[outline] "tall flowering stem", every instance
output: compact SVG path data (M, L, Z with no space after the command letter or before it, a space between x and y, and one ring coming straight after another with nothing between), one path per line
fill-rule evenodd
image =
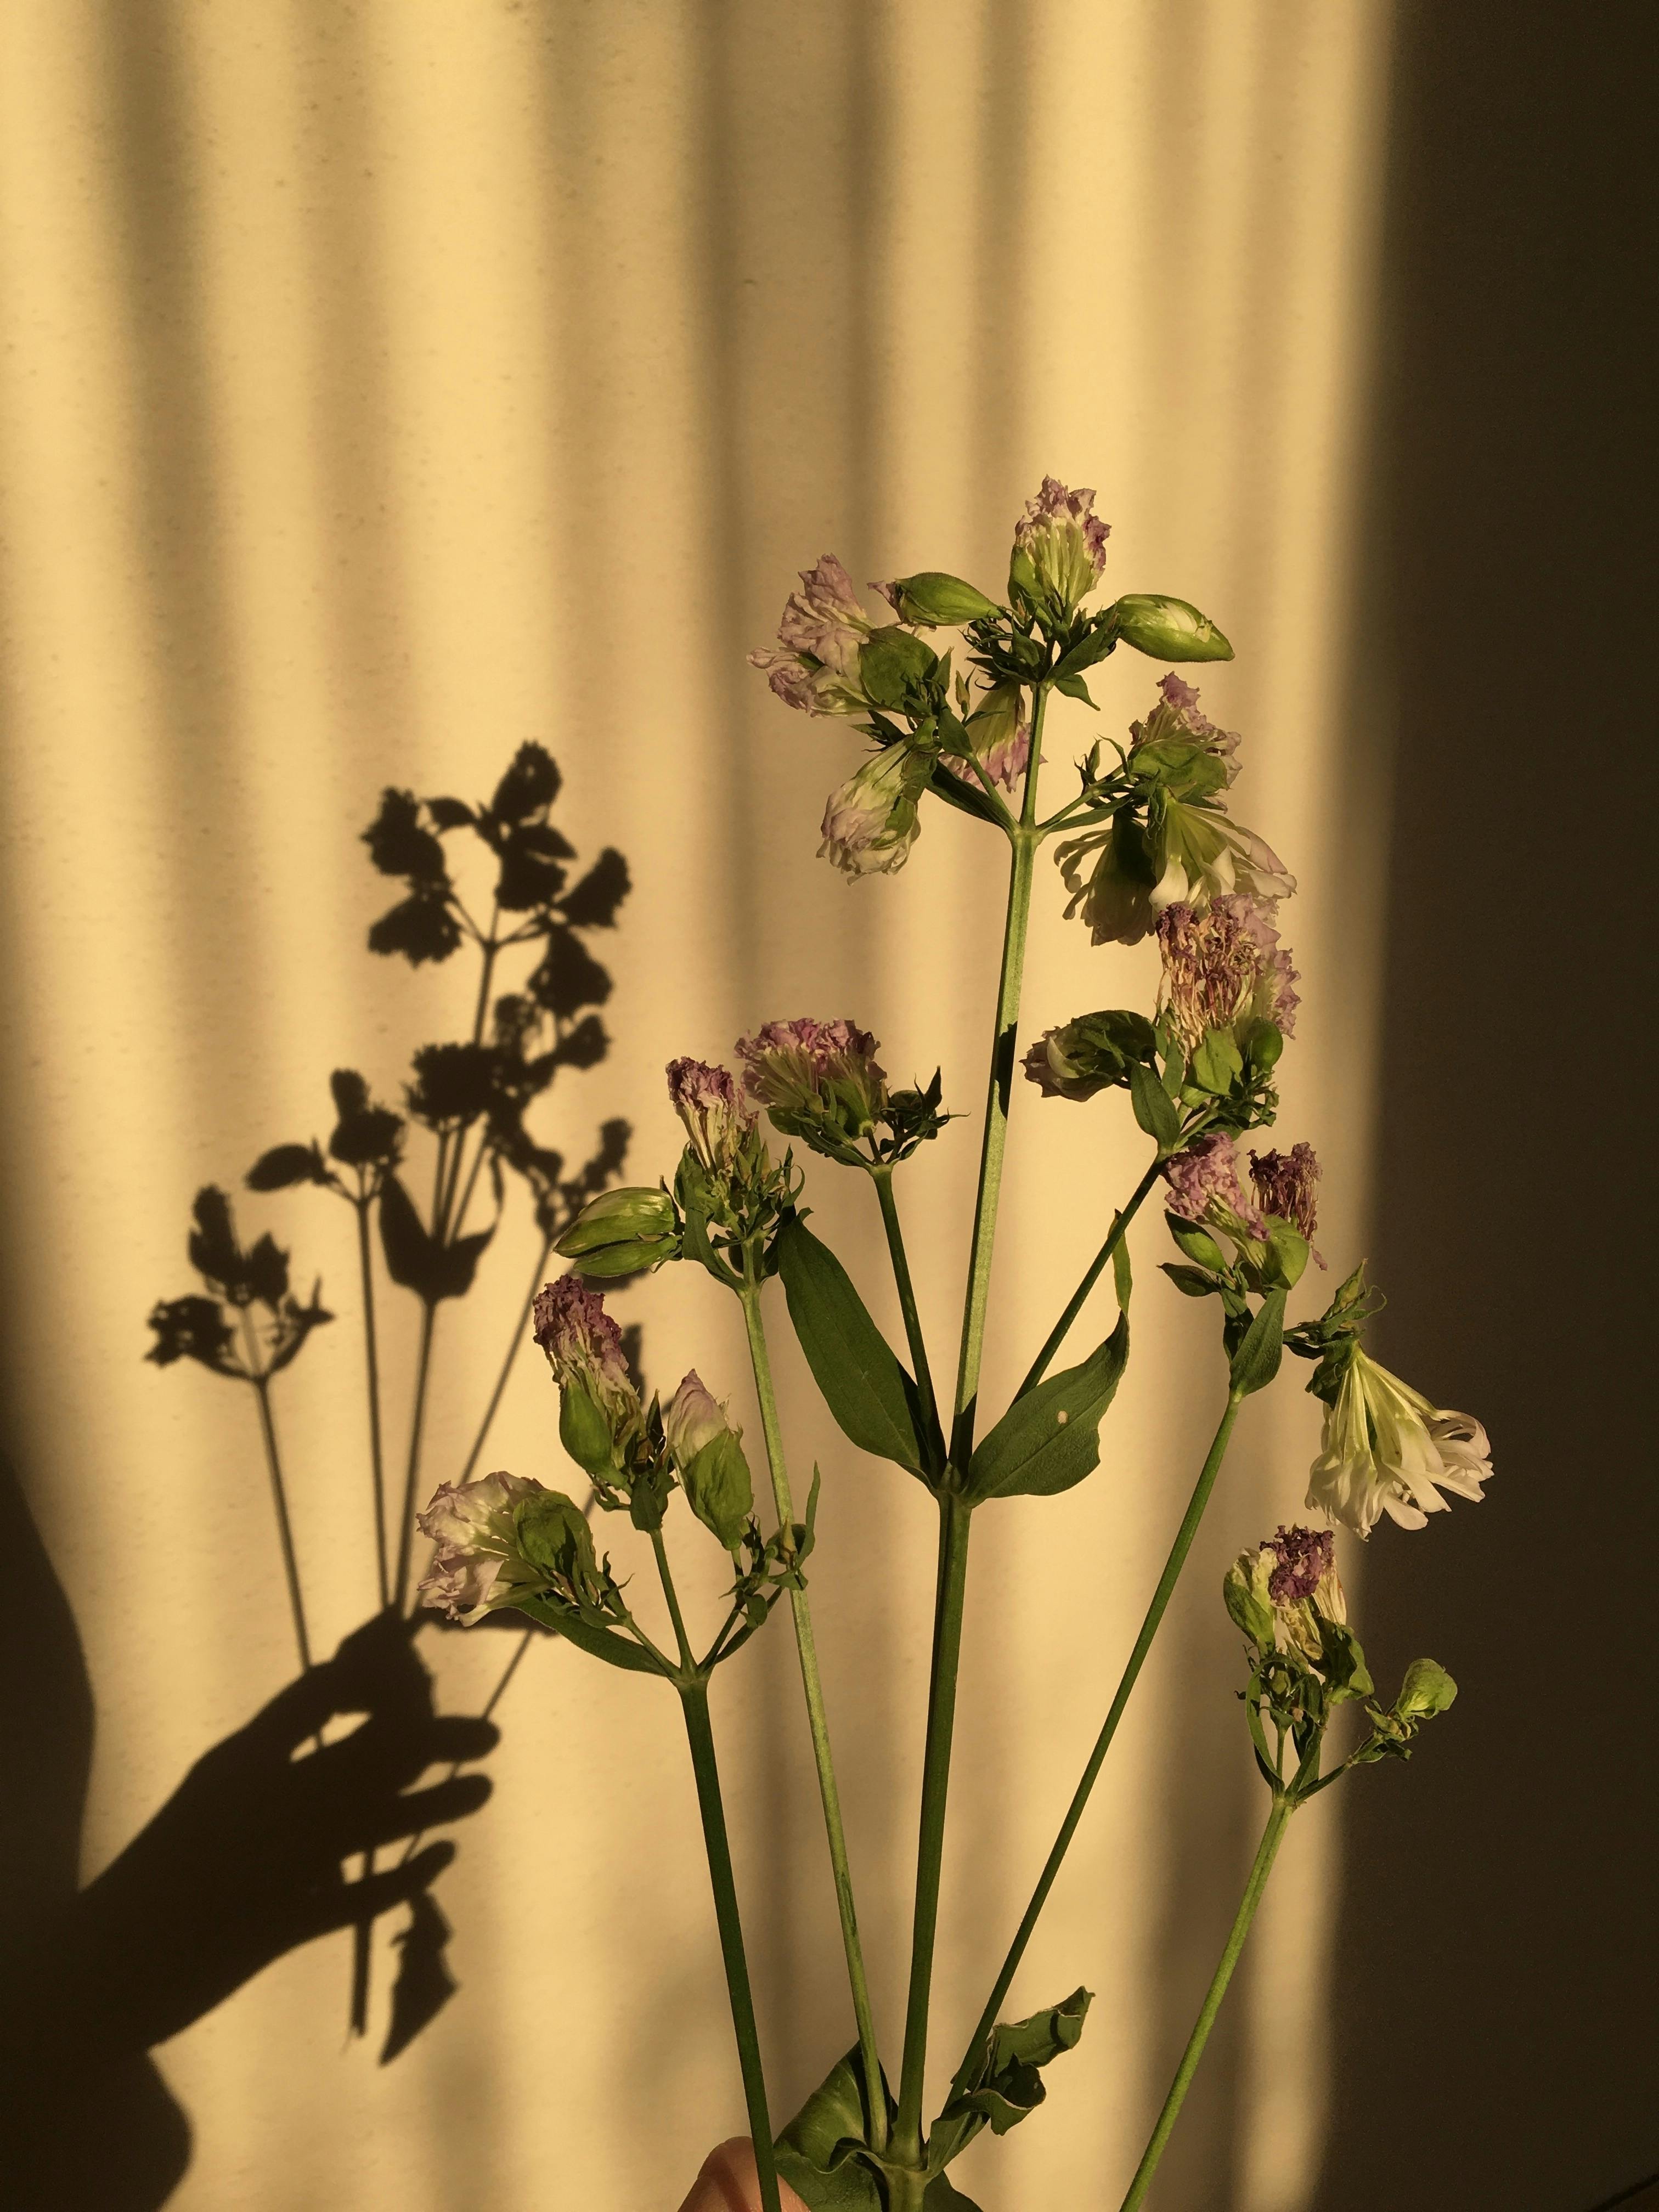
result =
M884 2148L887 2106L857 1917L850 1867L809 1600L804 1588L791 1586L789 1596L856 2026L874 2149ZM761 1304L759 1279L752 1255L748 1255L741 1297L780 1532L787 1539L795 1524L794 1509Z
M1035 862L1043 836L1035 812L1047 688L1046 675L1033 686L1030 742L1020 818L1010 832L1011 869L949 1458L941 1493L938 1579L919 1832L911 1962L895 2146L900 2156L920 2164L928 2025L972 1510L957 1490L971 1456L995 1230L1000 1200Z
M1257 1910L1297 1799L1289 1794L1276 1796L1248 1878L1245 1891L1221 1956L1143 2157L1120 2211L1134 2212L1143 2204L1203 2052Z
M1125 1711L1185 1565L1214 1487L1243 1401L1237 1391L1231 1395L1103 1726L953 2083L951 2096L960 2094L981 2057L1087 1805Z

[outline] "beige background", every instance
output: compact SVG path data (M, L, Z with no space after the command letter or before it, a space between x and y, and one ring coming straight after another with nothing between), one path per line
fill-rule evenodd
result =
M19 0L3 13L8 1265L25 1285L8 1346L17 1466L76 1615L97 1702L90 1875L292 1668L250 1407L199 1370L141 1363L152 1299L190 1287L181 1245L190 1198L325 1121L323 1077L338 1060L391 1089L424 1036L460 1026L459 972L409 974L362 949L385 900L356 837L381 786L481 793L523 738L546 742L567 775L560 819L586 852L609 840L637 886L609 957L610 1060L556 1097L550 1133L571 1148L608 1112L635 1121L645 1179L672 1161L659 1070L772 1015L845 1011L877 1029L898 1076L940 1062L949 1098L976 1114L1000 911L989 835L934 809L909 868L850 890L812 858L823 795L857 757L836 726L789 716L742 664L770 631L793 569L835 549L859 577L945 565L995 586L1019 503L1045 470L1096 484L1115 587L1173 590L1227 629L1234 665L1205 674L1205 704L1246 734L1245 814L1303 878L1286 928L1305 980L1283 1133L1318 1145L1328 1170L1323 1242L1357 1255L1366 1216L1382 842L1365 629L1354 600L1389 10L1318 0L1046 0L1036 7ZM159 2055L195 2134L189 2212L496 2203L657 2211L741 2111L684 1749L666 1695L539 1647L503 1705L493 1802L440 1887L463 1987L391 2069L341 2044L346 1945L326 1942L277 1964ZM1255 1408L1183 1594L1016 1996L1036 2003L1079 1981L1098 1993L1048 2110L963 2170L989 2205L1109 2194L1130 2167L1260 1816L1214 1592L1220 1562L1299 1502L1316 1410L1289 1385ZM1209 1322L1155 1275L1161 1231L1143 1231L1137 1358L1085 1489L986 1516L976 1551L939 1993L945 2066L1012 1923L1095 1726L1195 1465L1218 1391ZM815 1592L885 2039L896 2050L927 1642L931 1516L893 1470L858 1463L785 1352L787 1413L802 1475L824 1462ZM721 1679L718 1717L776 2104L790 2110L847 2032L787 1638L777 1633ZM1237 2094L1197 2103L1188 2170L1231 2172L1241 2212L1312 2202L1328 2094L1325 1934L1341 1834L1328 1798L1295 1835L1216 2063ZM302 1570L326 1645L372 1603L347 1218L319 1200L242 1202L319 1269L341 1322L283 1385ZM1006 1389L1138 1168L1139 1140L1111 1105L1018 1103L988 1390ZM435 1480L463 1449L532 1254L521 1220L441 1336ZM740 1343L711 1285L681 1270L629 1294L650 1372L741 1392ZM1026 1003L1033 1026L1151 992L1143 953L1091 952L1045 872ZM975 1133L955 1127L914 1171L906 1194L921 1291L942 1347L955 1319ZM489 1457L552 1474L559 1461L544 1376L519 1376ZM811 1195L857 1272L878 1281L860 1194L817 1176ZM476 1710L499 1645L447 1641L435 1659L452 1710ZM1124 656L1097 687L1105 728L1144 710L1158 670ZM1052 780L1091 733L1080 708L1054 731Z

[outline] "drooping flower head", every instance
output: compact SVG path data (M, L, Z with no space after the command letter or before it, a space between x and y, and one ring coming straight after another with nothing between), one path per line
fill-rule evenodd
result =
M1305 1141L1297 1141L1287 1154L1276 1150L1250 1154L1249 1176L1261 1211L1291 1223L1311 1245L1317 1224L1321 1168L1314 1148Z
M1421 1528L1429 1513L1447 1508L1445 1492L1477 1501L1492 1473L1488 1438L1481 1425L1466 1413L1439 1408L1369 1357L1354 1339L1346 1352L1327 1407L1320 1450L1311 1468L1307 1504L1366 1538L1384 1511L1403 1528Z
M468 1485L441 1485L424 1512L416 1516L416 1527L437 1547L431 1565L417 1591L422 1604L470 1626L494 1607L513 1603L525 1577L514 1578L508 1563L517 1557L513 1515L520 1499L544 1491L536 1480L495 1472Z
M1225 784L1231 785L1238 773L1237 750L1240 732L1221 729L1199 706L1200 690L1170 671L1158 685L1162 699L1145 720L1130 725L1131 751L1146 744L1173 739L1196 745L1218 757L1224 763Z
M831 793L826 804L818 857L826 858L852 881L878 872L893 873L903 866L920 830L918 802L932 775L933 761L926 750L896 742L872 757L849 780Z
M1027 1050L1023 1064L1027 1079L1036 1084L1044 1097L1085 1101L1109 1086L1127 1086L1133 1065L1154 1066L1158 1040L1152 1024L1140 1013L1116 1008L1083 1016L1043 1032Z
M1045 476L1038 494L1027 502L1025 513L1016 524L1014 536L1016 556L1023 554L1030 563L1038 587L1067 615L1093 590L1104 570L1109 526L1093 514L1094 490L1085 488L1072 491L1052 477Z
M766 672L772 690L789 706L812 714L861 715L869 710L860 679L859 651L872 629L843 566L833 555L823 555L813 568L801 573L801 588L789 596L778 630L779 649L757 649L748 655L750 664Z
M621 1329L605 1309L603 1294L588 1287L576 1273L569 1273L544 1285L533 1302L533 1333L561 1388L580 1382L602 1407L619 1412L638 1408L638 1395L627 1368Z
M885 1073L876 1060L877 1042L872 1036L844 1018L824 1023L804 1017L792 1021L766 1024L754 1034L739 1039L736 1049L744 1066L748 1096L767 1109L775 1126L786 1134L799 1135L819 1149L840 1151L866 1135L886 1108Z
M1170 1189L1170 1210L1184 1218L1200 1224L1217 1212L1240 1221L1251 1234L1260 1237L1264 1230L1259 1216L1241 1190L1236 1151L1232 1138L1224 1131L1212 1131L1200 1137L1164 1163L1161 1171Z
M1271 909L1255 899L1235 893L1217 898L1202 912L1182 902L1164 908L1157 928L1164 972L1159 1002L1184 1050L1190 1055L1211 1030L1231 1030L1242 1044L1254 1023L1269 1021L1285 1036L1292 1034L1298 997L1294 987L1298 976L1271 920Z
M758 1118L746 1102L738 1079L726 1068L683 1057L669 1063L666 1073L671 1099L686 1129L693 1150L704 1170L727 1181L740 1170Z

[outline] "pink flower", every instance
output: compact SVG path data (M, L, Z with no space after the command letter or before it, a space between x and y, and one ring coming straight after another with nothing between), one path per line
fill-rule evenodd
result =
M614 1426L629 1423L641 1411L638 1393L628 1371L620 1328L605 1310L603 1295L590 1287L574 1273L548 1284L535 1297L532 1330L562 1389L575 1382L584 1387Z
M1015 549L1028 557L1039 586L1069 613L1094 587L1104 570L1109 526L1093 514L1093 489L1071 490L1047 475L1037 495L1027 503L1025 514L1015 525Z
M687 1467L701 1449L731 1426L723 1407L714 1400L694 1369L684 1376L663 1411L664 1434L669 1452L677 1467Z
M1240 1219L1254 1237L1262 1234L1261 1220L1240 1189L1234 1140L1224 1132L1215 1131L1202 1136L1164 1163L1161 1170L1170 1188L1170 1210L1182 1218L1200 1224L1212 1206Z
M859 651L872 628L858 599L847 570L833 555L823 555L813 568L801 573L801 588L787 599L777 634L781 650L768 648L750 653L750 664L765 672L773 691L789 706L812 714L863 714L868 708L860 678Z
M931 777L932 762L926 751L896 742L872 757L850 779L830 795L823 820L820 854L852 880L875 872L895 872L903 865L920 830L917 799Z
M509 1559L516 1557L513 1523L514 1510L523 1498L543 1492L544 1486L532 1480L499 1471L466 1486L441 1485L425 1511L416 1516L416 1526L436 1547L433 1561L417 1591L423 1604L470 1626L496 1603L511 1603L517 1584L500 1580Z
M1199 690L1170 671L1159 683L1162 702L1146 720L1131 724L1131 750L1146 743L1176 739L1195 744L1220 758L1225 765L1227 784L1231 785L1239 772L1237 754L1240 733L1218 727L1199 707Z
M1239 1033L1257 1020L1271 1021L1285 1036L1292 1034L1298 999L1293 985L1297 978L1265 903L1242 893L1218 896L1201 913L1182 901L1165 908L1156 928L1164 969L1160 1002L1185 1050L1191 1054L1211 1029Z
M990 781L1012 792L1024 774L1030 757L1030 724L1023 711L1023 693L1019 684L1004 682L991 685L964 725L974 757ZM975 782L971 769L957 769L957 774ZM966 757L946 755L951 761Z
M684 1057L669 1063L666 1073L671 1099L687 1131L693 1149L705 1170L728 1179L741 1164L741 1156L757 1128L757 1116L747 1103L736 1078L726 1068Z
M1293 1224L1311 1244L1317 1221L1320 1166L1313 1147L1304 1141L1295 1144L1287 1155L1274 1149L1261 1155L1251 1152L1249 1174L1261 1211ZM1326 1264L1316 1252L1313 1255L1322 1268Z

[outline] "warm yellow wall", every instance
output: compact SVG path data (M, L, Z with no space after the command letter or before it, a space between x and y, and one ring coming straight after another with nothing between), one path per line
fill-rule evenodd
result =
M745 667L792 570L838 550L857 578L941 564L995 583L1020 500L1045 469L1101 487L1115 588L1168 588L1212 611L1239 649L1204 702L1247 733L1241 806L1303 877L1287 928L1304 975L1304 1036L1286 1066L1286 1136L1310 1135L1327 1160L1336 1255L1352 1250L1363 1214L1369 1132L1372 734L1338 718L1357 627L1350 597L1389 13L1382 0L910 0L909 5L579 4L564 0L15 0L3 11L3 569L0 593L10 732L1 786L15 1019L7 1261L27 1285L12 1361L20 1463L78 1619L100 1710L88 1869L137 1826L197 1754L285 1679L287 1631L249 1407L214 1382L141 1364L150 1300L185 1287L185 1214L193 1190L325 1114L321 1080L337 1060L394 1085L408 1045L463 1018L458 980L414 979L359 949L381 890L354 836L384 782L476 790L526 737L547 741L567 770L562 819L625 848L639 884L614 951L616 1051L561 1109L577 1128L622 1110L648 1178L674 1152L662 1060L772 1015L847 1011L878 1030L896 1074L941 1062L955 1103L976 1109L1000 894L988 840L937 810L910 866L851 891L811 858L823 794L856 757L835 727L789 717ZM671 1699L539 1648L504 1707L494 1802L441 1890L464 1987L432 2031L392 2069L340 2046L345 1944L291 1955L161 2054L196 2160L175 2201L191 2212L430 2211L487 2200L660 2212L741 2112L693 1806ZM1255 1411L1168 1638L1020 1985L1034 2002L1086 1980L1099 1994L1081 2053L1056 2069L1048 2110L1006 2144L975 2152L963 2185L1010 2206L1109 2193L1142 2134L1232 1888L1255 1791L1213 1594L1221 1558L1298 1504L1314 1409L1289 1387ZM1080 1492L987 1516L971 1595L940 2043L955 2045L974 2008L1103 1704L1212 1418L1211 1323L1153 1273L1160 1231L1142 1236L1139 1350L1112 1424L1107 1468ZM930 1584L927 1502L891 1470L852 1463L789 1356L794 1443L826 1474L817 1595L865 1912L887 2034L896 2044ZM842 2046L834 1933L781 1629L721 1680L737 1832L779 2106L787 2107ZM1219 2063L1240 2067L1243 2212L1307 2203L1322 2076L1321 1920L1338 1831L1324 1808L1297 1832L1237 2016L1248 2033ZM1100 1210L1133 1180L1139 1144L1109 1105L1084 1111L1022 1096L988 1389L1006 1389L1094 1238L1073 1189ZM369 1608L349 1333L337 1327L308 1351L283 1400L307 1584L325 1643ZM1143 957L1091 952L1045 876L1027 1002L1039 1025L1151 988ZM695 1359L722 1389L741 1376L732 1316L689 1269L631 1296L653 1379ZM957 1297L973 1138L957 1128L913 1175L921 1291L945 1334ZM434 1470L444 1471L532 1249L522 1232L443 1346ZM320 1204L245 1204L349 1304L350 1222ZM545 1473L556 1454L545 1376L526 1363L491 1459ZM1104 727L1121 731L1158 672L1125 655L1104 672ZM446 1700L475 1705L500 1646L444 1648ZM871 1221L821 1186L821 1212L874 1281ZM1162 1960L1182 1977L1166 2011L1143 1993Z

